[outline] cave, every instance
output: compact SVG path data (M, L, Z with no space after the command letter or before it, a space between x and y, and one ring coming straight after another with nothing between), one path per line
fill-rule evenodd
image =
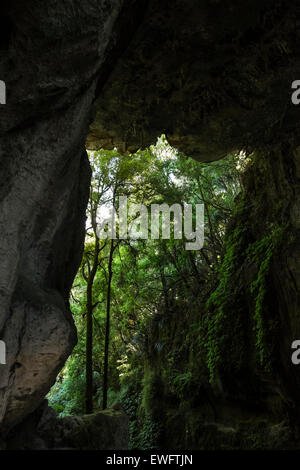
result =
M292 343L300 337L300 252L299 247L300 209L299 190L300 168L300 109L292 100L294 82L300 78L300 4L283 0L172 0L69 0L44 2L12 0L3 2L0 11L0 79L6 85L6 103L0 105L1 160L0 215L1 233L0 256L0 338L6 347L6 363L0 365L0 448L5 449L10 437L26 428L29 418L36 424L46 396L76 344L77 336L69 304L69 293L82 258L91 172L86 150L117 149L121 154L132 153L153 145L161 134L165 134L170 144L199 162L217 161L236 151L255 156L245 182L245 200L233 219L231 231L247 226L239 238L241 270L231 273L238 287L232 298L232 305L242 305L244 318L252 314L247 288L253 280L254 263L249 263L244 247L269 235L278 226L285 227L277 254L270 263L271 290L266 299L266 315L281 323L280 334L274 347L274 368L265 375L258 370L253 360L252 329L245 326L245 336L249 351L246 367L237 374L229 367L219 371L217 385L210 390L214 397L214 418L224 426L209 423L210 410L204 420L201 413L211 406L207 383L197 429L186 444L187 448L219 446L221 440L230 441L229 422L244 417L259 426L259 416L264 416L267 447L297 446L300 418L300 369L291 361ZM166 446L177 448L185 437L179 433L166 439ZM175 419L168 424L174 430L178 424ZM259 390L259 398L253 398L253 390ZM207 436L199 445L199 435Z

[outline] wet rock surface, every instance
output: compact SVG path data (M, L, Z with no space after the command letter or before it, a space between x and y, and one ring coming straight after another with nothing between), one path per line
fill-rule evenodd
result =
M124 450L128 448L129 436L129 425L128 418L123 411L117 406L104 411L96 412L92 415L78 416L73 416L62 418L58 418L53 409L49 408L46 401L41 406L22 423L13 430L7 437L5 450L49 450L53 449L58 450Z
M1 235L0 250L0 335L7 345L7 365L1 366L0 385L0 427L3 434L36 408L43 399L76 342L76 333L68 303L69 290L80 262L84 236L85 212L88 197L90 172L85 146L85 140L89 125L91 104L94 98L98 71L106 60L110 41L114 40L114 27L123 3L117 0L110 2L49 1L44 5L34 1L25 2L13 1L2 6L2 21L9 26L2 31L0 73L7 86L7 104L0 108L0 159L1 163L0 218Z
M215 160L235 150L275 144L298 133L299 113L296 106L291 105L291 83L300 76L299 45L299 5L281 1L217 1L209 0L167 1L151 0L130 45L119 59L95 104L96 114L87 142L88 148L112 148L116 146L124 150L134 151L141 147L151 145L164 131L170 143L187 154L203 161Z

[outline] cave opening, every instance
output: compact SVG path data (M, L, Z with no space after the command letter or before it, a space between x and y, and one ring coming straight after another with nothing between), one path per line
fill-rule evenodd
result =
M218 273L224 258L226 231L236 209L237 200L243 197L243 178L252 157L243 152L232 154L221 160L208 163L198 162L172 147L163 134L153 146L133 153L121 153L116 149L110 150L88 151L92 174L87 216L83 259L71 291L70 302L78 333L78 343L48 395L49 403L61 417L97 412L108 407L122 406L130 417L131 426L136 427L131 434L130 447L148 448L159 446L164 430L145 402L148 392L147 374L143 372L146 363L151 364L151 374L156 376L153 393L157 394L157 377L164 377L164 399L173 407L180 406L189 390L195 387L197 376L190 368L191 353L195 364L200 357L207 362L209 355L204 346L205 305L217 283ZM204 246L186 249L186 233L182 231L187 215L181 210L180 234L176 230L175 208L189 206L193 210L198 205L204 205ZM168 208L169 220L162 219L166 214L160 211L159 236L151 236L151 207ZM121 214L113 210L126 197L127 233L121 234ZM149 435L149 442L144 442L143 434L151 422L155 431ZM192 226L197 227L197 212L193 211ZM191 336L190 324L197 325L195 334ZM203 342L199 353L195 351L196 343ZM169 229L164 235L163 228L168 221ZM147 226L143 215L143 209L147 212ZM190 406L197 400L196 392ZM116 223L113 231L111 221ZM131 401L134 413L130 408Z
M163 2L156 0L71 0L42 2L13 0L0 6L0 81L6 85L7 99L0 107L0 230L0 342L5 345L5 361L0 358L0 449L19 448L125 449L159 447L163 449L254 449L299 448L300 408L299 404L300 370L297 363L298 351L290 351L300 336L299 307L300 192L299 109L299 2L262 0L254 1L175 0ZM130 214L134 232L139 232L151 204L177 207L169 221L170 236L138 239L101 238L93 228L99 222L93 210L100 203L120 202L122 197L141 207L141 215ZM188 235L198 234L201 246L201 222L197 230L197 205L206 207L204 214L206 242L201 250L187 250ZM163 128L167 134L173 156L149 148ZM46 407L45 397L76 344L75 318L79 341L49 397L53 408ZM117 172L122 193L113 190L112 177ZM193 227L185 231L188 215L188 203ZM86 147L95 151L88 162ZM234 155L234 149L245 149L245 153ZM114 232L113 222L103 232ZM91 186L90 163L94 168ZM86 221L87 204L91 213Z

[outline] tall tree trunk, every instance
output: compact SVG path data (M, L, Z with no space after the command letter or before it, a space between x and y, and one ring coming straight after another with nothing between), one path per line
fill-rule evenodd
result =
M87 306L87 310L86 315L87 313L86 328L86 413L89 414L93 412L93 321L92 317L93 313L89 299L91 294L88 292ZM93 290L88 285L88 291Z
M114 247L114 239L111 239L110 253L109 257L108 270L108 280L107 295L106 318L105 344L104 361L103 389L103 409L107 409L107 402L108 380L108 375L109 353L110 326L110 316L111 294L111 284L113 272L112 271L112 267Z
M161 265L159 266L161 281L163 289L164 300L165 306L165 308L166 314L169 310L169 300L168 289L166 280L165 276L164 267Z
M93 301L93 285L95 277L97 272L99 253L99 240L96 236L95 248L93 260L93 265L88 277L87 290L87 309L86 313L87 317L86 340L86 413L90 415L93 411L93 308L94 310Z

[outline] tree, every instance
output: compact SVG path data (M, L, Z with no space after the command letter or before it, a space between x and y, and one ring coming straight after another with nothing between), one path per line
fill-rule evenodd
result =
M94 406L106 408L119 391L124 377L130 377L130 371L143 366L145 357L153 347L158 351L167 351L178 348L178 354L182 352L184 337L192 334L194 330L190 323L190 313L193 309L201 314L200 302L213 288L224 251L224 234L234 208L235 198L240 190L240 172L236 169L241 157L232 155L222 161L207 164L196 162L175 151L162 137L155 147L130 155L120 156L117 151L102 151L89 153L93 174L88 212L85 249L81 267L74 284L71 301L78 330L79 342L64 371L64 381L58 385L64 397L69 396L72 382L77 390L82 390L82 379L86 378L84 398L82 392L73 395L76 402L68 409L76 413L86 401L86 412L90 413ZM205 203L205 242L203 250L185 251L185 240L175 240L173 235L167 240L160 239L156 240L106 239L100 236L101 221L99 215L101 207L111 206L118 207L120 196L127 196L130 203L144 203L149 209L152 203L169 205L186 202L193 205ZM167 325L175 311L180 311L187 328L182 331L182 338L174 338L174 344L182 344L176 348L170 341L170 336L161 334L159 339L154 339L153 325ZM175 363L178 383L190 377L190 371L184 372L184 363ZM163 364L165 378L172 382L174 376ZM66 407L66 398L57 401Z

